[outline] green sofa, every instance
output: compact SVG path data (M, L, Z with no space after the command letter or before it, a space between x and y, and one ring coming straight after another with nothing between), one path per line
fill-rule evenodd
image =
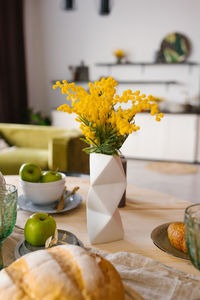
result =
M89 157L82 149L86 146L85 143L80 140L81 134L78 130L72 129L63 129L50 126L29 125L0 123L0 135L6 140L9 145L16 146L16 148L11 148L11 151L0 153L0 171L5 175L11 175L18 174L20 166L24 163L30 162L39 165L44 170L57 170L65 172L82 173L89 174Z

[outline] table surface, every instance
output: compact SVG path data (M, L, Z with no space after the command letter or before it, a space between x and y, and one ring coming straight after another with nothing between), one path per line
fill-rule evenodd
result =
M169 266L185 272L199 276L200 272L194 268L190 261L184 260L173 256L164 252L156 247L151 240L151 233L154 228L160 225L169 222L184 221L184 209L192 203L190 203L172 196L151 190L144 189L133 186L127 186L126 199L126 206L119 209L124 229L124 240L116 241L111 243L107 243L95 245L91 245L88 239L86 221L86 202L89 185L89 178L66 177L66 183L67 189L71 190L74 186L78 185L80 188L78 192L82 197L83 201L80 206L71 211L61 214L54 214L53 216L57 223L58 228L73 232L83 243L85 247L91 247L100 250L112 253L122 251L132 252L152 258ZM21 210L18 210L17 221L17 226L24 227L26 220L32 213ZM18 194L21 195L21 190L19 184L19 176L5 176L6 182L16 185L18 188Z

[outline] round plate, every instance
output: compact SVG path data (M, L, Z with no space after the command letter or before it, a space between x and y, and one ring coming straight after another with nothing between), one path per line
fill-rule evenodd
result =
M162 61L168 63L177 63L184 62L189 55L190 53L190 47L191 49L190 43L186 36L182 34L175 32L174 33L168 34L163 40L161 44L161 51L160 55L162 56Z
M151 234L151 238L156 246L167 253L172 255L183 259L190 260L188 254L181 251L177 249L172 246L169 240L167 231L168 227L171 223L170 221L170 223L166 223L159 226L154 229Z
M66 199L65 202L64 208L59 212L56 211L57 205L58 205L58 201L52 203L47 205L38 205L34 204L28 199L27 199L22 195L21 194L18 198L18 207L24 210L32 212L42 212L50 214L54 214L61 213L68 211L69 211L75 208L82 202L82 198L81 197L79 194L75 193ZM66 196L70 191L67 191L65 195Z
M16 245L14 253L15 259L17 259L24 255L34 251L45 249L44 247L38 247L32 246L29 244L24 240L23 240ZM84 247L82 242L72 233L68 231L58 229L58 239L61 240L64 234L66 234L66 238L62 241L69 243L68 244L76 245L82 247ZM57 245L61 245L59 242Z

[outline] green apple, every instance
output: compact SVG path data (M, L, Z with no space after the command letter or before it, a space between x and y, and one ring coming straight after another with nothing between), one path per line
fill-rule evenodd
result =
M50 182L57 181L62 179L62 175L59 172L55 171L46 171L44 172L43 173L41 178L41 182L45 183Z
M22 180L32 182L39 182L40 179L42 175L42 171L40 167L34 164L30 163L25 163L20 167L19 174Z
M30 244L33 246L44 246L46 241L49 237L54 235L56 228L56 222L54 218L46 213L35 213L29 217L26 223L24 228L24 232L25 240Z

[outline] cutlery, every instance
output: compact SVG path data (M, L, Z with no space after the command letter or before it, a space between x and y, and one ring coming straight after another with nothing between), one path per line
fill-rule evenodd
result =
M72 191L68 193L66 197L65 198L66 188L65 189L61 197L56 210L58 212L62 211L63 207L64 209L65 200L72 195L76 193L76 191L80 188L77 186L75 186Z
M59 212L64 208L65 194L67 189L66 188L65 186L64 189L64 190L62 195L59 201L57 206L56 211Z

